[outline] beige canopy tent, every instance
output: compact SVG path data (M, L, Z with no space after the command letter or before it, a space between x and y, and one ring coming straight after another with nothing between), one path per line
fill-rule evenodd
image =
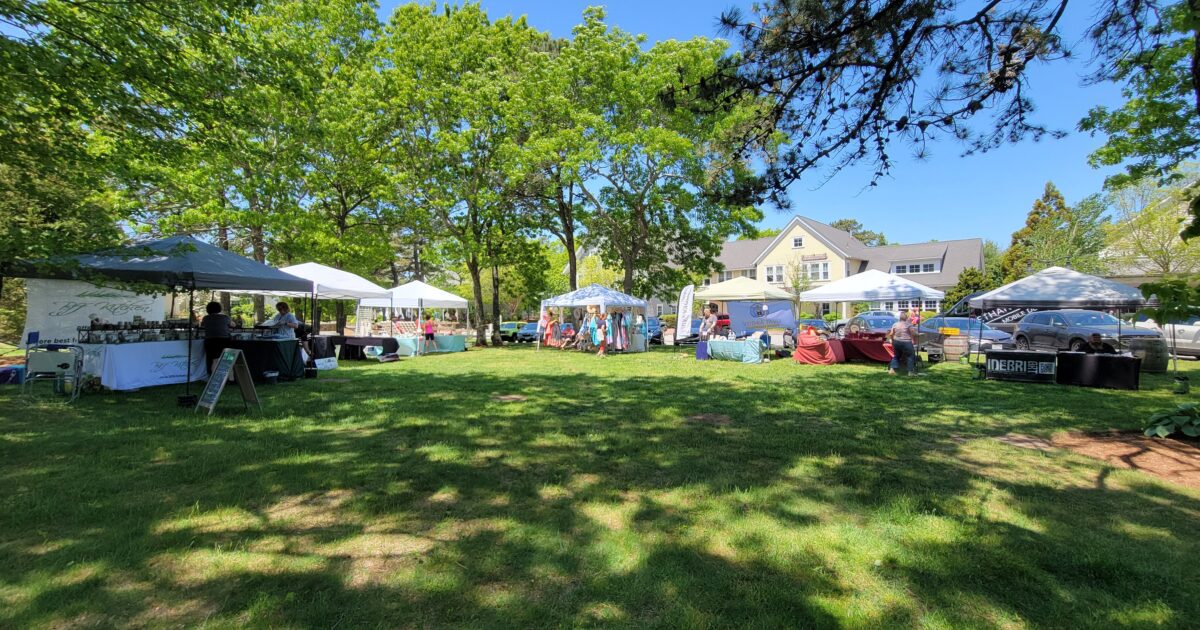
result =
M787 300L793 298L793 294L781 288L773 287L764 282L743 276L735 278L706 287L702 288L694 293L697 299L708 302L750 301L775 300Z

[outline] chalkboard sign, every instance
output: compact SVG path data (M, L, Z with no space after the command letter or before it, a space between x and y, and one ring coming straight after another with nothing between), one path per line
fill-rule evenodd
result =
M229 376L233 372L242 395L243 401L247 408L253 403L258 405L261 411L261 402L258 398L250 374L247 362L240 349L228 348L223 350L222 354L211 373L208 382L197 403L196 410L203 407L208 409L208 415L212 415Z

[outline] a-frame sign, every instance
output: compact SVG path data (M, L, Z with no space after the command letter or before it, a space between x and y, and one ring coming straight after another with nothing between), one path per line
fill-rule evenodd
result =
M261 402L258 397L251 377L248 364L240 349L226 348L223 352L211 374L204 390L199 397L195 411L203 407L208 409L208 415L212 415L231 371L235 374L244 403L248 409L253 402L261 410Z

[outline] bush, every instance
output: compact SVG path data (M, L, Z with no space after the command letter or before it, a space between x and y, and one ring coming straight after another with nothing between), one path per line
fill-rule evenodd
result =
M937 312L925 310L920 312L920 319L923 321L933 318L937 316Z
M871 305L866 302L860 302L852 304L851 309L851 315L855 315L872 310Z
M802 312L798 315L798 319L812 319L817 318L811 313L806 312Z
M677 314L666 314L659 316L659 318L661 325L667 327L674 326L677 321Z
M830 324L835 322L841 318L835 313L830 313L823 316L822 319L826 322Z
M1189 437L1200 437L1200 412L1197 408L1198 402L1179 403L1176 409L1156 413L1149 417L1150 425L1143 431L1146 436L1163 438L1171 435L1178 431Z

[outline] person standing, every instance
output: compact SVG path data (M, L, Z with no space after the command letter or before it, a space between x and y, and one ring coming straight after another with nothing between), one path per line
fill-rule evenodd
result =
M296 339L296 330L300 324L297 318L290 311L289 305L285 302L280 302L276 304L277 314L269 320L263 325L273 328L275 332L275 338L280 339Z
M717 319L711 307L705 306L703 309L703 315L699 331L700 341L708 341L715 332L717 323Z
M887 336L893 347L893 358L889 365L888 373L894 376L902 358L906 363L906 368L909 376L915 376L915 362L916 356L913 336L915 328L907 318L902 317L896 321L888 331Z
M200 323L205 335L204 348L210 375L231 337L231 319L222 312L222 306L219 302L213 301L206 306L206 315Z
M607 312L601 312L596 316L593 341L599 348L597 356L606 357L608 327Z
M422 353L428 353L430 344L431 344L435 352L439 350L436 340L436 325L432 315L427 315L423 327Z

